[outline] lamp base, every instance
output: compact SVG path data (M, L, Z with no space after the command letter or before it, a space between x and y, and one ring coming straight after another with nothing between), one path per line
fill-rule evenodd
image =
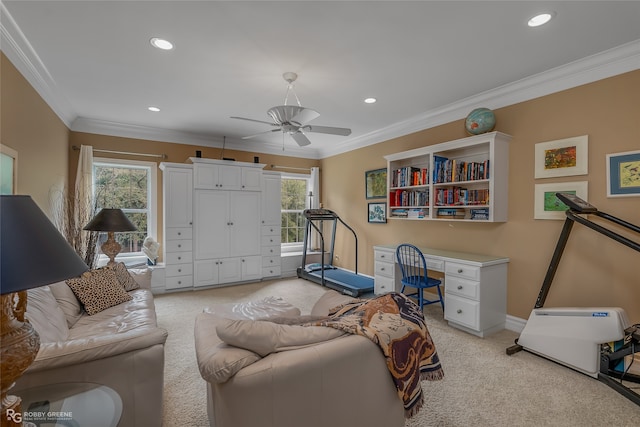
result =
M114 236L114 232L108 232L108 237L106 241L101 245L101 249L104 254L108 256L110 261L106 264L110 266L116 264L115 259L117 255L121 250L121 245L115 240Z
M15 382L31 364L37 355L40 345L40 340L39 336L30 323L24 321L24 315L28 298L25 290L17 293L9 293L1 296L1 313L0 324L1 328L0 351L0 380L2 407L0 423L2 427L9 426L23 426L22 419L21 398L7 394Z

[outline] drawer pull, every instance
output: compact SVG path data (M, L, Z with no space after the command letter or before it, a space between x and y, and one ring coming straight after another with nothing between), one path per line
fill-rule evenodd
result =
M183 282L179 281L178 280L178 284L181 284Z
M463 286L462 285L458 285L457 288L458 290L462 290L463 288Z
M179 269L178 268L178 272L181 272L183 270Z
M459 273L463 273L464 270L462 269L458 269L457 272Z
M181 248L181 244L178 244L178 248Z
M382 258L383 258L387 257L384 255L379 256Z
M180 236L181 234L181 232L178 232L177 235Z
M181 260L182 259L181 256L178 256L178 260Z
M457 309L457 314L461 314L462 312L462 310L461 309Z
M385 268L383 267L379 269L382 271L385 271Z
M273 263L273 260L270 260L270 263Z

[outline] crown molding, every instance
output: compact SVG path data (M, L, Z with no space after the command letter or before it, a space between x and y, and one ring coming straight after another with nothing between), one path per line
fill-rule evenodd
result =
M68 128L77 116L77 112L73 108L56 83L30 43L4 5L0 2L0 37L0 48L11 62Z
M290 144L284 147L279 144L246 140L209 135L161 128L142 126L82 117L77 117L69 128L75 132L79 132L156 141L189 145L194 145L221 148L227 149L257 153L280 155L302 158L319 159L318 149L303 148Z
M321 159L406 135L465 118L469 111L480 106L495 109L526 101L631 71L640 69L640 40L636 40L582 59L570 63L470 97L432 110L364 135L344 141L339 147L320 150Z

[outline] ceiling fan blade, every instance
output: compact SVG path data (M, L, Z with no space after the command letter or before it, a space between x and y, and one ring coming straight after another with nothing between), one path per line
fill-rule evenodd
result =
M269 133L278 132L282 130L279 127L278 129L274 129L247 136L242 137L241 139L247 139L254 138L254 137Z
M307 125L303 127L304 131L310 132L330 134L337 135L347 136L351 134L351 129L335 127L319 126Z
M297 131L297 132L291 134L292 137L300 147L306 146L310 144L311 144L311 142L301 131Z
M315 119L321 115L318 112L312 109L307 108L303 108L299 111L288 121L299 126L307 123Z
M229 118L254 122L271 125L272 126L279 126L279 125L274 123L258 120L248 118L233 116L232 116Z

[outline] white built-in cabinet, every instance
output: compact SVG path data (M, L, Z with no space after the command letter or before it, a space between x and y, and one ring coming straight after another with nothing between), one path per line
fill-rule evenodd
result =
M191 158L192 164L162 163L160 167L163 171L164 223L164 265L154 268L154 276L163 275L164 290L168 291L189 288L206 287L256 281L266 277L275 277L281 274L280 256L281 178L279 173L263 171L263 164ZM156 286L159 291L162 284L158 282Z
M508 146L511 136L498 132L491 132L384 156L387 161L388 219L465 221L486 222L505 222L508 218Z

